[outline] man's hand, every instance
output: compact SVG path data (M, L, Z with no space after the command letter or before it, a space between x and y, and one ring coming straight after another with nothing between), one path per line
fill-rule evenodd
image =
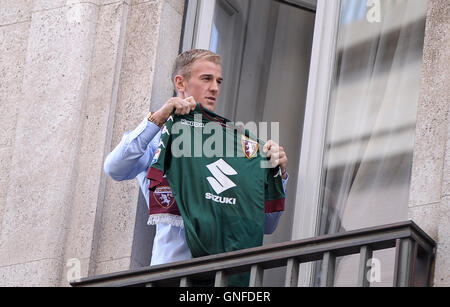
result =
M184 99L177 97L173 97L166 102L160 109L153 114L153 117L160 123L165 123L174 111L176 115L185 115L189 113L196 108L196 103L193 97L189 97Z
M287 178L287 167L288 159L283 147L279 146L275 141L270 140L268 141L267 141L263 148L263 153L266 153L268 158L270 159L270 162L273 168L274 167L280 166L283 180Z

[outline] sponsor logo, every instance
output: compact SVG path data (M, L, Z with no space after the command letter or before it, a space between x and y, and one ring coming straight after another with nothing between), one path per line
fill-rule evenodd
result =
M203 123L190 121L183 119L181 119L181 124L193 127L205 127L205 124Z
M214 195L210 193L205 193L205 199L209 199L215 202L225 204L235 205L236 203L236 198L225 197Z
M170 134L166 126L165 125L163 126L162 135L166 134L170 136Z
M249 138L244 135L242 135L241 138L242 148L244 152L246 157L249 159L251 159L255 157L259 149L259 143L256 141Z
M152 160L152 163L150 164L155 164L158 160L161 153L161 149L159 148L158 148Z
M231 176L239 174L227 163L223 159L219 159L219 160L213 163L206 166L214 177L207 177L208 182L217 194L220 194L225 191L236 186L237 185L226 176Z

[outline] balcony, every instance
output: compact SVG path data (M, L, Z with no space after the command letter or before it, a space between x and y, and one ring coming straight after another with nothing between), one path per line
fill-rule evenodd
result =
M279 267L286 267L285 287L294 287L298 285L299 273L299 264L322 260L322 266L320 280L320 286L329 287L333 286L334 280L336 257L359 254L358 286L367 287L371 285L366 277L371 268L366 262L372 258L372 252L396 247L393 287L424 286L430 286L436 246L435 241L430 237L412 221L356 230L337 234L320 236L308 239L287 242L198 258L191 260L87 278L71 282L73 287L89 286L106 287L143 286L151 287L160 286L187 287L199 280L212 279L215 287L221 287L227 285L228 276L235 273L250 272L250 287L257 287L262 286L264 270Z

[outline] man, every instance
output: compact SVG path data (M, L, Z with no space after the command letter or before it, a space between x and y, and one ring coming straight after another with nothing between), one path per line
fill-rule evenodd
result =
M161 134L160 130L173 112L178 115L186 115L196 108L196 103L213 112L217 103L223 81L220 56L209 51L195 49L183 53L177 57L173 70L172 77L177 94L177 96L170 99L157 111L148 115L135 130L126 133L118 145L107 157L104 164L104 171L115 180L119 181L137 178L147 203L149 203L149 181L146 177L151 162L159 145ZM151 265L161 264L185 260L192 258L191 254L186 242L185 235L182 225L169 221L157 223L151 261ZM288 175L286 169L288 160L283 148L269 139L262 150L269 156L272 166L280 166L283 180L283 187L286 183ZM265 233L269 234L273 232L277 225L281 212L265 214Z

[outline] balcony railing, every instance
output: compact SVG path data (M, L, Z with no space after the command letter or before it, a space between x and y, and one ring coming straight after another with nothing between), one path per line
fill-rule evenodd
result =
M218 287L227 285L228 275L250 271L250 287L257 287L263 285L264 270L279 267L286 267L285 287L298 286L299 272L299 264L315 261L322 260L322 267L320 279L320 286L334 286L334 280L336 257L359 254L358 286L365 287L371 286L366 274L372 269L367 264L374 251L396 247L393 286L430 286L431 277L434 260L436 244L429 236L412 221L407 221L388 225L368 228L330 235L326 235L307 239L276 244L198 258L191 260L87 278L71 282L71 286L178 286L183 287L190 286L196 281L210 278L215 281L214 286Z

